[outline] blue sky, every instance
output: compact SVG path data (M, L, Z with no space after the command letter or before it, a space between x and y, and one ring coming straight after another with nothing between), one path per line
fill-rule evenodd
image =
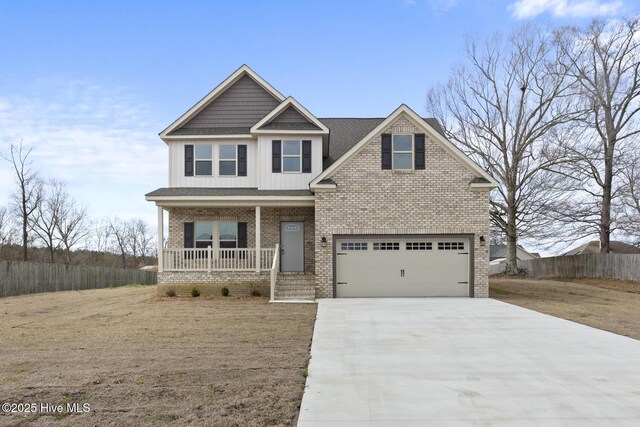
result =
M462 60L462 48L465 36L481 37L535 20L556 25L581 24L596 16L614 18L639 14L640 6L633 0L519 0L497 1L465 0L328 1L55 1L0 1L0 149L5 153L10 143L21 140L34 147L35 164L44 178L64 178L76 200L87 205L92 216L142 217L155 226L155 206L144 201L144 193L167 184L167 149L156 134L245 62L284 94L293 96L318 117L349 117L386 116L403 102L423 114L426 89L446 79L452 65ZM0 206L7 204L13 185L8 163L0 165Z

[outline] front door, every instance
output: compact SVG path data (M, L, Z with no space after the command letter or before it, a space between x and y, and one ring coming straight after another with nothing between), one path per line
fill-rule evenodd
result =
M281 250L281 272L304 272L304 222L281 222L280 240Z

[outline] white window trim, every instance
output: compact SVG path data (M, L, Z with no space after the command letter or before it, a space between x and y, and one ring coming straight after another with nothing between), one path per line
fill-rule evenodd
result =
M281 159L281 163L282 167L281 168L282 173L293 174L302 174L302 139L282 139ZM284 155L284 149L285 142L294 141L298 142L299 151L299 155ZM285 171L284 162L285 157L288 158L292 158L299 157L298 171Z
M202 177L215 176L214 148L214 144L194 144L193 155L193 159L194 163L193 168L193 177ZM205 146L208 145L211 147L211 159L197 159L196 148L198 146ZM197 161L211 161L211 174L197 174Z
M392 170L414 170L415 166L415 142L413 134L402 134L392 134L392 153L391 151L392 157ZM411 151L396 151L394 143L395 136L411 136ZM396 169L395 164L395 153L400 154L404 154L411 153L411 168Z
M217 176L222 178L231 177L238 177L238 144L220 143L218 146L218 151L217 172ZM233 175L222 175L220 172L221 168L220 167L220 162L225 161L231 161L231 159L222 159L221 154L221 146L235 146L235 171Z

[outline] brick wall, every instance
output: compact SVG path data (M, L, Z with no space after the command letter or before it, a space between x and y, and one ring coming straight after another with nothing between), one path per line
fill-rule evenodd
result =
M425 170L397 171L381 169L381 137L376 137L331 177L338 184L335 192L316 192L316 298L333 297L333 234L474 234L474 293L476 297L488 297L488 245L480 246L478 238L482 235L489 240L489 191L485 189L470 190L469 183L476 175L466 168L426 134ZM425 131L416 127L404 114L381 133L424 133ZM329 241L325 249L320 246L319 241L324 236Z

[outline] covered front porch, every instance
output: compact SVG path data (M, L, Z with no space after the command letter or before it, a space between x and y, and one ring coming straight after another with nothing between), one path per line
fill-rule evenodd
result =
M300 277L300 282L313 288L315 277L315 214L312 196L276 201L271 197L267 200L175 200L154 200L158 207L158 241L165 244L158 244L158 284L226 285L234 295L234 286L244 293L254 285L264 289L274 298L279 275L283 272L282 287L295 290L291 283L291 276ZM165 230L165 221L168 218L168 235Z

